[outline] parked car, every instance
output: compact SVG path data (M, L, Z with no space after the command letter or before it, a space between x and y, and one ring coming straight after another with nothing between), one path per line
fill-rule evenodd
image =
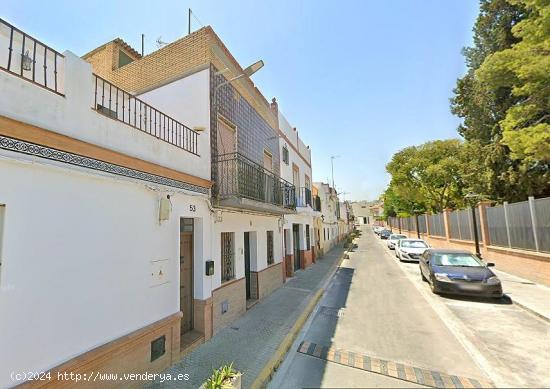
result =
M383 230L379 233L381 239L388 239L392 233L390 232L392 231L388 230L385 229Z
M391 234L388 239L387 244L388 247L391 251L391 249L395 249L395 246L399 240L403 239L407 239L407 237L406 235L398 234Z
M375 234L379 235L382 230L384 230L384 227L379 226L375 226L374 228L373 226L373 230Z
M467 251L460 250L440 249L427 249L421 257L419 264L421 275L423 280L429 282L433 293L451 294L471 296L490 297L498 298L502 297L503 293L501 282L498 278L489 268L495 265L492 263L485 263L475 255Z
M402 239L397 241L395 252L396 257L401 261L413 261L418 262L420 257L430 246L424 240L418 239Z

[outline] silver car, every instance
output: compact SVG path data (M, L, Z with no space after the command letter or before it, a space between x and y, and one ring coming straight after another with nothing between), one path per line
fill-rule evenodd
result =
M430 246L424 240L418 239L402 239L398 241L395 250L395 254L397 258L401 261L411 261L418 262L421 256Z
M387 246L390 250L395 249L395 247L398 241L402 239L406 239L409 238L405 235L399 234L391 234L387 242Z

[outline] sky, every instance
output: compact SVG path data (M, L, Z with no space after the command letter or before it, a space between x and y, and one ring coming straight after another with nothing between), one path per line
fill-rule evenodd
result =
M450 113L449 102L456 80L466 72L461 49L471 44L473 25L478 12L478 0L358 0L354 1L290 0L234 0L230 1L210 0L126 0L122 1L104 0L85 1L77 0L3 0L1 17L59 51L69 50L81 55L119 36L139 51L141 46L141 33L145 33L145 53L155 50L157 37L168 43L187 34L187 8L193 10L192 30L210 24L244 68L261 58L266 66L252 77L266 98L276 97L281 110L312 151L313 180L331 181L331 156L340 156L334 160L334 182L339 192L346 192L345 200L374 200L383 192L389 181L385 166L394 153L405 147L436 139L456 138L459 120Z

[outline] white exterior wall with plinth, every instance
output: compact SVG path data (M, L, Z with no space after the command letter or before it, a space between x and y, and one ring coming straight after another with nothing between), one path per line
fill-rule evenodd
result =
M222 285L221 276L221 232L230 232L234 233L234 269L235 279L240 279L245 277L244 255L244 232L256 232L256 244L251 244L251 250L256 250L256 253L251 254L250 271L258 272L268 267L267 260L267 231L273 231L274 249L274 263L281 263L283 258L282 249L282 229L280 228L281 218L277 216L262 215L252 214L224 209L217 209L213 224L211 241L212 243L212 258L215 263L215 269L211 287L212 291Z
M212 278L204 276L205 261L213 258L211 247L212 222L208 193L147 181L26 154L2 145L0 152L0 202L3 208L0 286L0 343L3 354L9 349L9 358L3 358L0 364L0 388L17 384L10 380L10 372L44 371L97 347L153 323L179 311L179 224L181 216L195 219L194 271L194 299L205 299L211 296ZM63 78L65 96L60 96L0 70L0 115L11 118L202 178L210 179L210 143L207 130L199 136L199 157L92 110L93 100L92 75L90 65L66 51ZM184 123L192 128L208 122L208 99L198 99L187 109L204 113L193 122ZM171 195L171 212L168 220L159 223L159 202L165 195Z
M299 186L295 188L298 196L302 187L305 187L306 175L309 180L309 189L312 190L311 150L303 142L300 138L297 131L293 128L283 114L279 110L278 115L279 128L283 135L279 137L279 143L281 159L280 160L280 167L281 177L289 182L293 183L294 176L293 169L293 165L297 166L299 170ZM311 205L296 207L296 214L288 214L284 216L284 230L290 230L290 239L287 238L286 254L291 255L293 251L292 229L294 224L300 225L299 232L299 250L308 250L315 245L315 239L313 218L320 213L314 211ZM306 247L307 243L305 229L305 225L309 225L310 237L310 247ZM288 150L289 154L288 165L282 158L284 146Z

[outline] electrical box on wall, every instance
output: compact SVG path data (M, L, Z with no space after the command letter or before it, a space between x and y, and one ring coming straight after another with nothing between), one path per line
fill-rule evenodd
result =
M210 261L206 261L206 276L210 276L214 275L214 261L212 260L208 260Z
M166 258L161 260L157 260L151 261L150 286L156 286L164 284L168 282L168 276L167 271L169 267L169 262Z

